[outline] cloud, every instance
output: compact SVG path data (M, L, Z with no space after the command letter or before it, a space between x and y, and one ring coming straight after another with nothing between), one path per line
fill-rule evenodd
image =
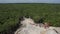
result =
M0 0L0 3L60 3L60 0Z

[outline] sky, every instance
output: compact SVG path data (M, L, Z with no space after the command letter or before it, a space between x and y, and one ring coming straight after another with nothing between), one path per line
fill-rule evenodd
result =
M0 3L60 3L60 0L0 0Z

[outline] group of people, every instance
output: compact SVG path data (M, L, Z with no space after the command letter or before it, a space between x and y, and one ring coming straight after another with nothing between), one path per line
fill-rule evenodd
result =
M18 29L17 30L15 33L16 34L60 34L53 28L55 27L51 27L50 24L51 23L46 22L38 24L35 23L33 19L29 18L23 18L25 19L21 21L22 26Z

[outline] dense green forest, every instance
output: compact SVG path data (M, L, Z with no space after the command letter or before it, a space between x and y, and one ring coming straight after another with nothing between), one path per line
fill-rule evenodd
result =
M34 20L37 21L42 17L45 17L45 20L43 21L48 22L52 22L50 23L54 26L60 26L60 4L45 4L43 3L39 4L41 3L36 4L38 3L34 4L35 3L31 4L26 3L28 4L20 4L16 3L18 4L0 4L0 34L2 32L8 32L12 29L17 25L19 21L19 17L23 16L28 15L32 17L33 17ZM3 33L3 34L4 34L5 33Z

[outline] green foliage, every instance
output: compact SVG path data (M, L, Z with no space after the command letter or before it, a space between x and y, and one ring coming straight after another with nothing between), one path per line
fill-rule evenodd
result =
M45 20L47 23L48 21L52 23L53 26L60 26L60 4L0 4L0 32L6 30L7 30L11 27L9 26L15 26L18 22L19 17L22 16L28 15L33 17L34 20L37 21L42 17L43 17L47 18Z

